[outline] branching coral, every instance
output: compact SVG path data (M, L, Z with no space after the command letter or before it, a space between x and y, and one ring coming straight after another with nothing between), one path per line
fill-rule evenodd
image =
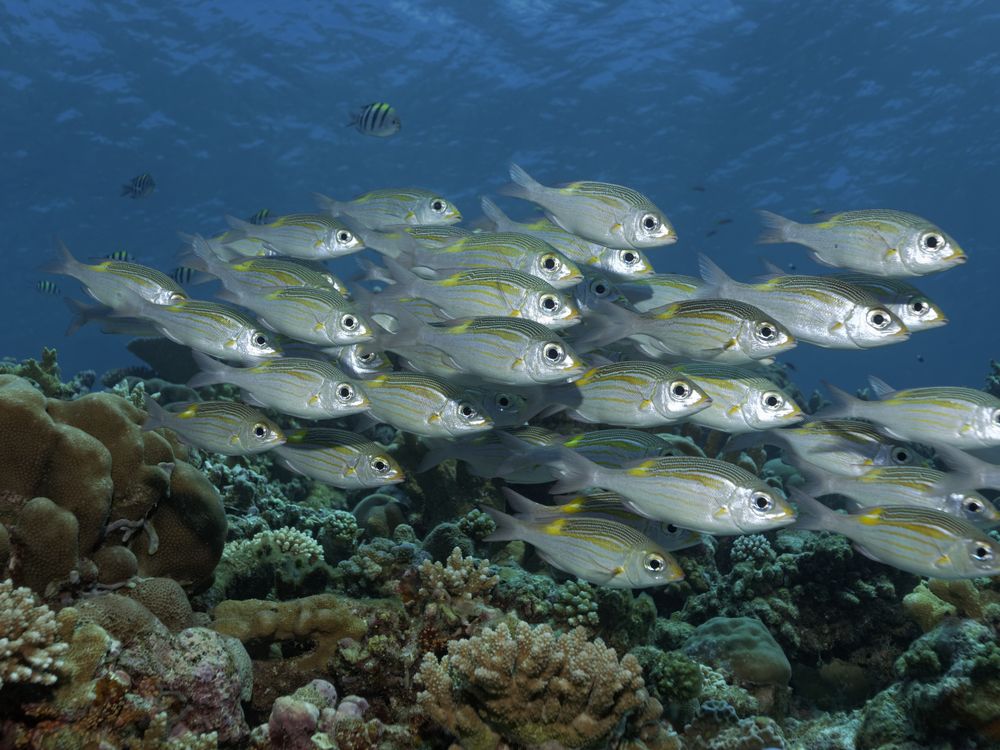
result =
M648 701L638 660L627 654L620 662L614 650L606 647L601 640L590 641L582 628L561 636L545 625L532 626L520 621L512 626L504 624L473 637L449 643L447 656L425 655L418 676L425 688L418 696L418 703L434 721L472 750L499 747L502 741L531 746L553 743L569 748L592 747L605 743L622 718L645 707Z
M61 657L69 646L59 640L59 627L54 613L45 604L38 604L31 590L23 587L15 588L12 581L4 580L0 582L0 690L5 684L18 683L31 683L50 686L55 683L62 668Z

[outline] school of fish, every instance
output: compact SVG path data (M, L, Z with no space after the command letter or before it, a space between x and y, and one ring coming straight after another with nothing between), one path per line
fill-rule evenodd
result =
M345 201L316 194L318 210L279 216L263 208L247 220L226 216L228 228L215 236L185 235L189 249L170 275L135 262L124 250L85 264L60 243L57 258L44 270L76 278L97 304L69 301L76 315L70 331L93 320L107 333L162 336L191 349L200 372L188 385L234 384L244 399L150 405L146 429L167 428L194 447L231 456L270 451L286 468L337 487L356 490L398 483L447 459L460 459L475 476L504 478L510 513L484 506L497 525L488 541L523 540L554 567L601 586L634 588L663 585L684 577L673 552L702 543L705 535L739 535L791 528L842 533L865 557L921 576L967 578L1000 574L1000 546L985 531L1000 523L1000 513L979 490L1000 488L1000 468L969 452L1000 445L1000 400L982 391L947 385L896 390L873 377L874 400L861 400L830 384L834 406L808 416L765 367L799 344L852 350L888 346L947 321L946 314L911 281L964 263L967 255L952 237L922 217L896 210L849 211L804 224L764 211L762 243L798 243L837 274L807 275L773 272L763 280L738 282L708 257L700 257L701 278L654 272L654 258L679 237L666 215L648 196L624 186L587 180L549 187L512 164L509 184L498 192L541 208L542 218L515 222L489 197L481 201L492 231L461 228L463 213L446 197L421 188L378 189ZM734 462L742 448L775 445L806 481L787 494ZM683 456L669 438L670 427L687 422L731 435L721 457ZM401 466L390 450L366 436L379 423L419 436L428 450L419 466ZM350 123L363 133L383 137L399 130L398 115L384 102L360 109ZM375 254L360 259L364 276L348 285L323 264L367 249ZM581 427L564 435L536 423L558 413ZM147 173L123 187L123 196L144 197L155 185ZM539 503L520 494L531 484L547 484L553 503ZM222 286L212 299L195 299L189 288L213 281ZM815 499L839 495L852 510L844 514ZM283 427L280 414L318 423L303 429ZM55 295L59 288L47 280L38 290ZM935 449L926 458L912 443Z

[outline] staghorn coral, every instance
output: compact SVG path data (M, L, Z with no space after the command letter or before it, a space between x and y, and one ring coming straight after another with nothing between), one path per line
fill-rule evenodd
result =
M57 360L57 351L53 348L43 347L41 359L37 361L32 358L19 362L6 358L0 362L0 375L12 375L28 380L47 397L70 399L88 392L96 380L96 373L90 370L79 372L69 383L62 383L60 375L60 370Z
M461 741L463 747L473 750L498 747L504 742L533 746L552 743L569 748L602 746L622 720L630 714L643 711L650 700L644 686L641 667L635 657L627 654L622 660L600 640L590 641L582 628L561 636L545 625L533 626L519 621L512 626L503 623L495 629L485 629L480 635L449 643L447 656L424 655L418 676L425 689L417 695L418 704L434 722Z
M22 587L16 588L10 579L0 581L0 690L6 685L21 683L51 685L56 682L63 667L61 657L69 647L59 639L59 629L55 614L45 604L39 604L30 589Z

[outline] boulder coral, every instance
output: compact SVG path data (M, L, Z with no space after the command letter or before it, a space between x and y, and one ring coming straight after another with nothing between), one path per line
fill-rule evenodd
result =
M7 563L12 579L47 597L81 584L117 584L134 575L168 577L194 589L209 583L225 542L227 522L218 493L196 469L183 460L186 454L157 433L141 430L146 415L121 397L106 393L90 394L69 402L46 397L23 378L0 374L0 494L0 542L9 538L10 552Z

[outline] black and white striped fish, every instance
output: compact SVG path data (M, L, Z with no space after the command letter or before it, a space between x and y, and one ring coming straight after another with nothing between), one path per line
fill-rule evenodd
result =
M390 137L399 131L401 127L401 122L398 115L392 106L384 102L375 102L366 105L352 115L352 120L347 124L356 128L361 134L377 137Z
M145 197L152 193L155 187L155 181L149 173L144 173L135 177L127 183L122 186L121 195L123 197L127 196L136 199Z

